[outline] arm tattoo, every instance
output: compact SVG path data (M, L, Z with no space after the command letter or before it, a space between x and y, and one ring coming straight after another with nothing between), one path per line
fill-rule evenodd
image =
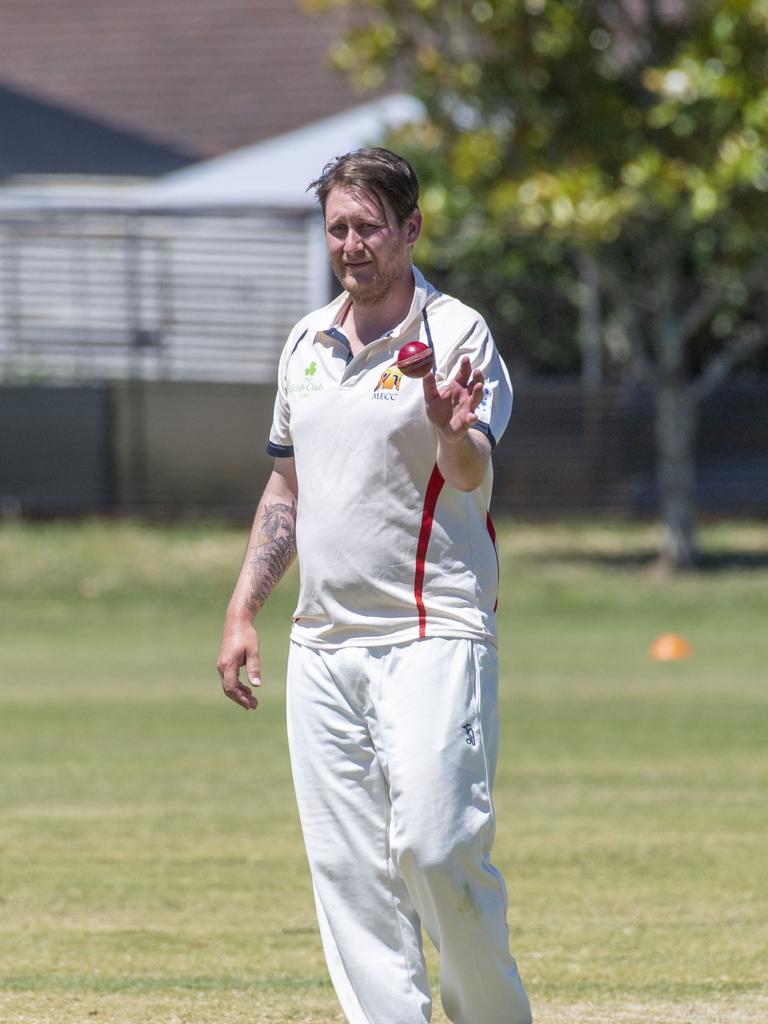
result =
M289 504L281 503L265 504L263 511L259 540L249 554L249 590L247 604L250 611L255 614L265 601L292 561L296 553L295 525L296 521L296 501Z

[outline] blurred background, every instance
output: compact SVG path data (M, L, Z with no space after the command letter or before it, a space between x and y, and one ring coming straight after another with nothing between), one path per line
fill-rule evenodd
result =
M0 508L5 518L92 514L248 517L268 469L264 453L279 352L291 324L332 295L320 217L305 187L328 159L363 144L386 142L410 157L422 177L426 230L415 259L432 280L484 312L513 373L517 400L512 429L497 458L496 510L529 517L658 517L664 525L658 553L667 566L684 569L697 561L696 517L763 517L768 509L768 157L765 8L757 3L629 0L603 3L421 0L153 2L5 2L0 3Z
M421 177L425 228L414 257L429 279L483 312L512 371L516 397L510 428L495 454L494 515L502 582L499 612L502 749L495 798L500 820L493 857L509 882L511 941L540 1024L763 1024L768 1018L768 889L766 883L768 743L768 6L761 0L0 0L0 1019L9 1024L333 1024L342 1020L323 961L287 760L283 678L298 576L294 566L258 617L264 682L257 714L244 714L222 696L215 668L221 623L269 462L265 454L280 350L294 321L333 295L320 216L305 188L331 157L382 141L411 158Z

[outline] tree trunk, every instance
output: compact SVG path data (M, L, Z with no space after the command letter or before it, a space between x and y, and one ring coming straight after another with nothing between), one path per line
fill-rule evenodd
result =
M593 257L585 252L578 252L576 258L580 279L581 292L579 305L581 352L581 379L584 390L588 392L596 392L602 384L603 376L602 349L602 314L598 267Z
M655 429L657 452L657 480L661 518L664 532L660 559L663 566L673 572L694 568L697 558L695 539L695 489L696 477L695 454L698 408L689 386L678 380L666 380L659 383L656 393Z

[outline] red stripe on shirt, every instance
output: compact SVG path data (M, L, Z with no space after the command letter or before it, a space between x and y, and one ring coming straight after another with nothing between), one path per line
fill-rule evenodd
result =
M496 545L496 533L494 525L489 512L488 511L486 522L487 529L493 544L497 565L497 582L500 576L500 570L498 552ZM494 613L496 612L498 605L498 597L493 608Z
M417 546L414 587L414 596L418 612L419 624L419 636L423 638L426 634L426 612L423 599L423 589L425 572L426 558L432 528L434 513L439 495L445 482L436 464L429 479L426 491Z

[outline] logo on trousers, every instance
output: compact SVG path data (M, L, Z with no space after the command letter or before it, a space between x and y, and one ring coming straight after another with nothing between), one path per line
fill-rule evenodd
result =
M467 723L463 727L466 737L466 744L474 747L476 745L475 734L471 724Z

